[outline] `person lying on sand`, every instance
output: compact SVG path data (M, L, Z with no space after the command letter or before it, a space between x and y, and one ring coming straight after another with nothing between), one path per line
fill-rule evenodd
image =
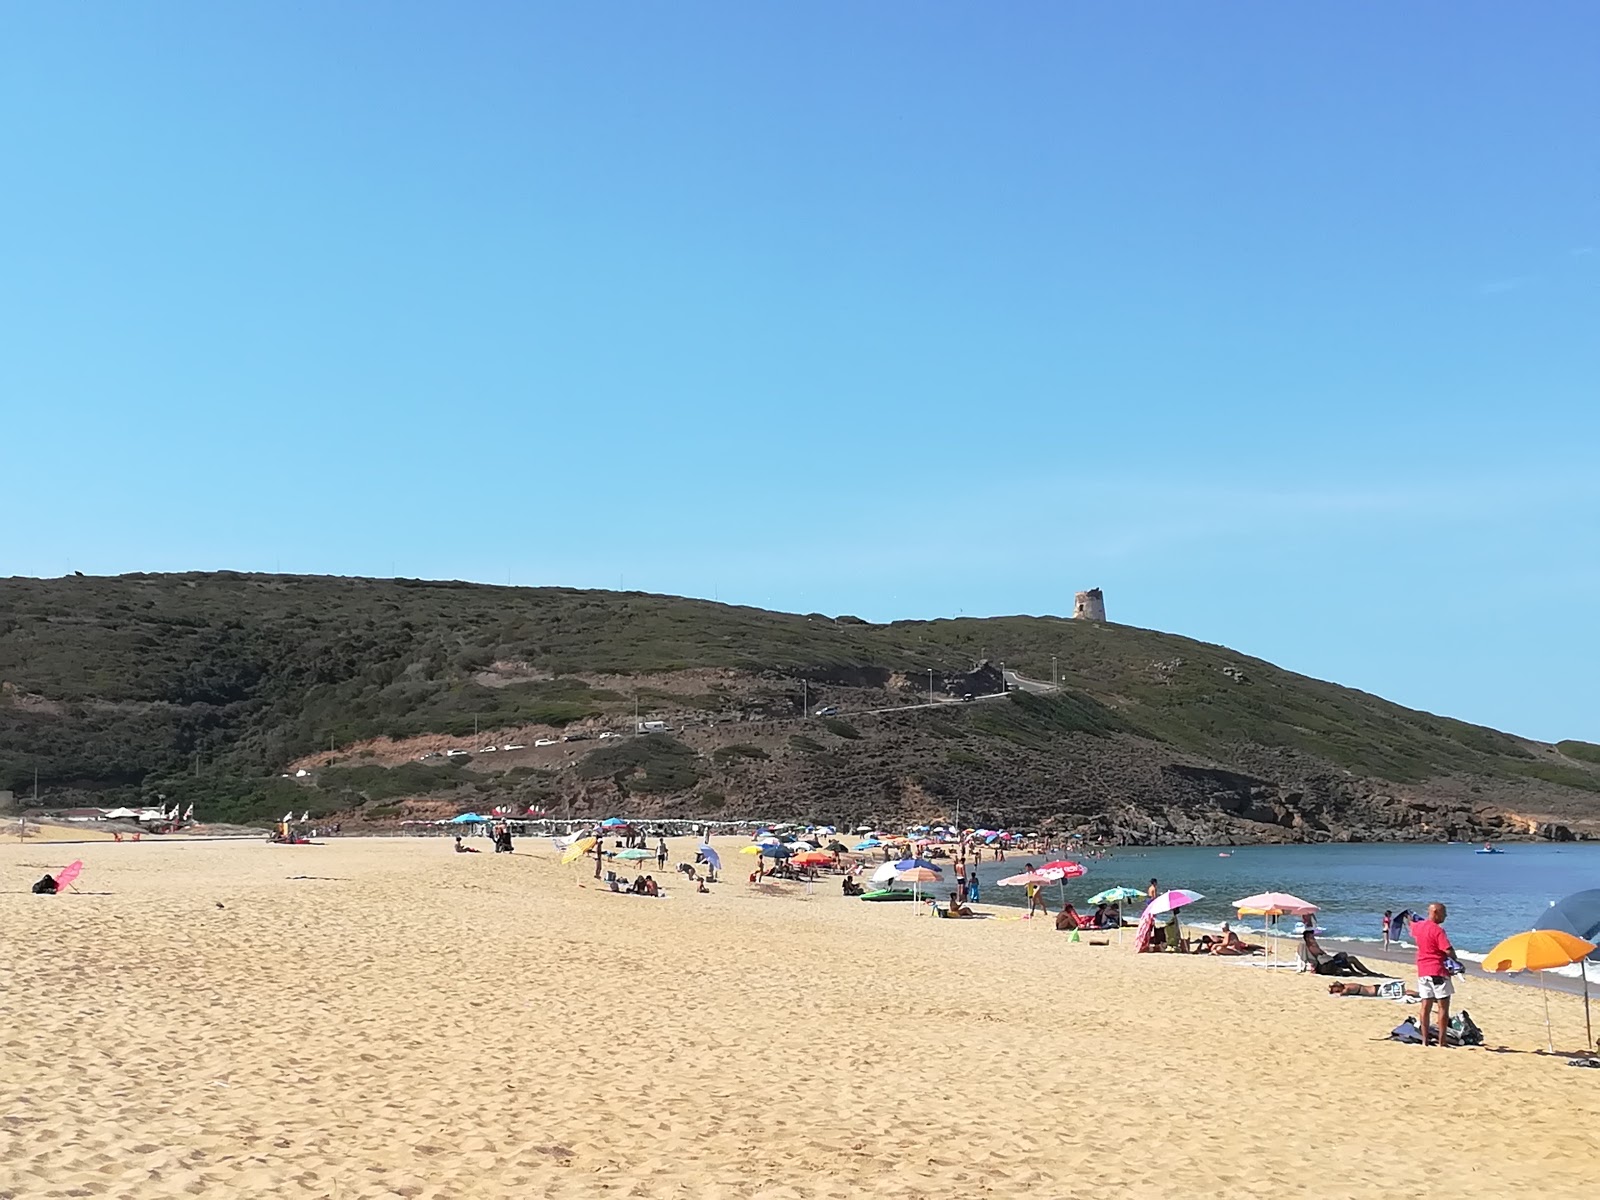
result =
M1328 985L1328 990L1331 995L1349 997L1378 997L1380 993L1380 985L1352 983L1346 983L1342 981L1336 981ZM1410 998L1417 998L1418 994L1414 989L1402 987L1401 994Z
M454 851L457 853L480 853L477 849L469 847L463 845L462 840L460 836L456 836L454 840Z

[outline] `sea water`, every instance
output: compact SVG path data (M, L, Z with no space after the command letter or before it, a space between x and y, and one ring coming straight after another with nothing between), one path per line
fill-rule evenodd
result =
M1478 958L1505 936L1530 929L1548 904L1576 891L1600 887L1600 843L1512 844L1501 846L1502 854L1478 854L1473 844L1359 844L1217 847L1119 848L1098 859L1075 854L1021 855L1009 852L1005 863L984 862L979 869L983 904L1026 905L1023 888L996 886L996 880L1021 872L1028 861L1038 865L1061 857L1084 863L1089 874L1066 883L1066 898L1085 912L1084 898L1117 885L1145 890L1154 876L1162 892L1176 887L1201 893L1206 899L1182 910L1182 924L1205 930L1230 919L1236 928L1262 931L1262 917L1247 918L1242 927L1230 902L1263 891L1287 892L1320 907L1315 919L1320 937L1380 942L1384 910L1423 912L1431 901L1447 904L1451 941L1467 958ZM1044 890L1052 911L1060 910L1061 884ZM1293 937L1300 925L1297 918L1283 917L1280 933ZM1135 917L1144 906L1138 901L1124 905L1124 916ZM946 880L953 880L953 867L943 863ZM938 884L929 889L942 900Z

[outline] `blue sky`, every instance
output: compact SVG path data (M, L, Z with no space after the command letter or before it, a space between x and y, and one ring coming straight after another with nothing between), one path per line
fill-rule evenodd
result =
M0 575L228 568L644 589L875 618L1069 611L1074 588L1103 586L1112 619L1185 633L1413 704L1536 736L1600 738L1593 617L1600 606L1600 174L1594 137L1600 14L1590 3L1279 5L696 4L11 4L0 36L0 114L6 131L0 373L10 518L0 526Z

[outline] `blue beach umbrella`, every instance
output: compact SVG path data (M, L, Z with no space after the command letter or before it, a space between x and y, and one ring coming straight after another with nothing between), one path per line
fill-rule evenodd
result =
M880 847L883 843L875 839L869 838L856 844L855 849L858 851L868 850Z
M475 813L465 813L457 816L451 819L449 823L453 824L484 823L489 819Z
M794 852L791 848L785 845L769 845L762 848L762 853L768 857L777 858L787 858L792 856Z
M895 863L896 871L907 871L917 868L928 869L942 876L942 870L935 863L919 858L906 858Z
M601 823L602 828L612 828L625 826L629 824L628 820L618 817L605 818Z
M698 855L714 870L721 870L720 858L716 850L708 844L702 843L697 849Z

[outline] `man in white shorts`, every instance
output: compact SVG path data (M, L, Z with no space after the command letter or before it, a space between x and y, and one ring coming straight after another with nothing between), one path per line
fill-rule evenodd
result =
M1422 1003L1420 1022L1423 1045L1447 1046L1450 1000L1454 991L1453 982L1445 960L1460 961L1443 928L1448 911L1442 903L1429 904L1427 920L1412 922L1411 933L1416 946L1416 963L1418 975L1418 994ZM1436 1032L1432 1027L1430 1019L1436 1001L1439 1007L1439 1018Z

